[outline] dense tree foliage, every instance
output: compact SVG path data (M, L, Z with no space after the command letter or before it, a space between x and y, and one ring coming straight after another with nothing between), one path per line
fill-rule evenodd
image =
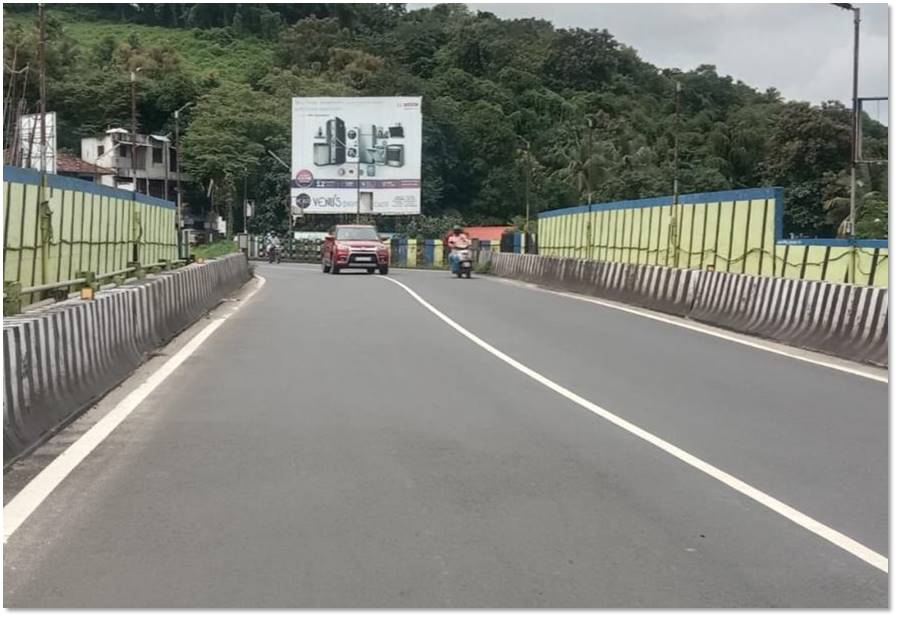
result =
M400 5L306 4L140 4L51 5L50 13L63 13L72 20L122 23L121 36L74 42L58 19L50 19L48 65L50 107L60 115L60 145L76 150L79 137L130 120L128 71L140 67L139 114L142 129L169 132L172 110L193 101L184 130L184 165L206 188L212 180L218 205L232 204L245 187L260 205L256 225L285 225L287 173L269 153L289 160L289 99L294 96L337 95L420 95L424 97L423 211L438 223L461 219L471 223L506 223L519 220L527 195L534 211L579 203L646 197L672 193L674 144L678 133L680 155L679 178L682 193L778 184L786 188L786 232L828 236L844 231L847 163L850 145L850 111L837 102L819 106L786 101L773 89L763 92L718 73L709 63L688 71L658 70L606 30L558 29L540 19L505 20L455 4L411 11ZM233 56L241 68L241 79L193 69L190 58L158 45L141 43L141 30L130 23L177 30L226 57L239 40L263 40L271 51L271 62ZM862 166L858 232L881 236L887 228L887 168ZM4 50L7 72L35 62L34 21L15 19L5 25ZM887 151L887 128L864 117L865 149L881 154ZM6 4L5 10L34 16L35 8ZM30 101L36 98L36 79L24 86ZM676 83L681 85L679 114L676 110Z

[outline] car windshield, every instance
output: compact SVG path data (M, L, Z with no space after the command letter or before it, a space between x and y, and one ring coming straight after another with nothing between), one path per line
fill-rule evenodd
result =
M343 228L337 228L336 233L336 239L349 241L358 240L379 241L379 237L375 229L371 227L347 227Z

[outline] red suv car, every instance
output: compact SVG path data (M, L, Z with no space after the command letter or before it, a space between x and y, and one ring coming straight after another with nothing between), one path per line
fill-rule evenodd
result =
M388 273L389 254L387 246L380 238L375 227L370 225L337 225L331 229L325 237L321 252L323 273L337 274L344 269L365 269L371 275L377 270L384 275Z

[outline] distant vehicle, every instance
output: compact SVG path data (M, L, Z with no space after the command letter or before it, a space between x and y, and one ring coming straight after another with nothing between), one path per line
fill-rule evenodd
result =
M342 269L364 269L371 275L377 270L384 275L388 273L388 265L389 257L387 245L381 240L375 227L371 225L335 225L325 237L321 252L323 273L339 274Z

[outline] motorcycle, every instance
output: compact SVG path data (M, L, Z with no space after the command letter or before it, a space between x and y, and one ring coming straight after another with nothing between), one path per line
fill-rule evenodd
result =
M454 273L459 278L465 277L469 279L471 278L472 266L472 251L468 248L460 248L452 250L452 252L457 258L457 264Z
M269 246L267 250L268 263L281 263L281 253L279 247Z

